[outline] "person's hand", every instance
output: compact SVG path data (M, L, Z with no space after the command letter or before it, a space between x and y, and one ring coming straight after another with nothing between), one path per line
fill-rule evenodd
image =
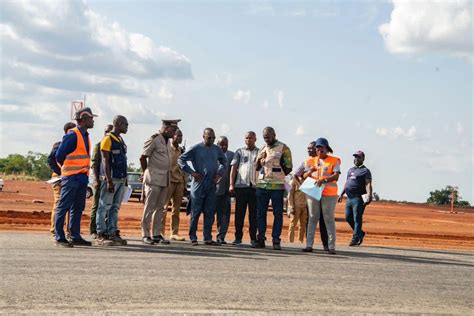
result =
M95 181L93 185L94 190L97 191L100 189L99 181Z
M260 156L260 164L263 166L265 164L266 156L266 152L263 152Z
M235 192L235 188L233 184L230 184L229 189L229 193L234 194Z
M143 182L144 174L145 173L141 173L141 175L140 175L138 180L141 182Z
M221 181L222 177L220 175L216 174L214 177L214 179L213 179L215 184L217 184Z
M315 185L319 187L323 184L325 183L324 179L320 179L316 181Z
M194 172L191 174L195 181L200 182L202 181L203 177L200 173Z
M108 192L113 193L114 193L114 185L112 179L108 179L110 180L107 180L107 188Z
M370 196L366 202L364 202L364 206L365 206L369 205L372 201L372 199Z
M338 203L342 202L343 198L342 194L341 197L340 195L337 201Z

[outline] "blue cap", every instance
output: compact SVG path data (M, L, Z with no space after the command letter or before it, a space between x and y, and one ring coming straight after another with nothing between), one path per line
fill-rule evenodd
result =
M329 147L329 144L327 139L323 138L318 138L316 141L316 142L315 146L318 147Z

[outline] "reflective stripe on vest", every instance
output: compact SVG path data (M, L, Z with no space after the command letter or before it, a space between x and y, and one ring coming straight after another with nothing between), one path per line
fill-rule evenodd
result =
M81 173L85 173L89 176L90 162L90 157L88 152L86 148L84 139L81 133L77 127L72 129L71 129L76 135L77 141L76 148L74 151L67 155L61 168L61 176L68 176ZM91 148L90 139L89 141L89 148Z

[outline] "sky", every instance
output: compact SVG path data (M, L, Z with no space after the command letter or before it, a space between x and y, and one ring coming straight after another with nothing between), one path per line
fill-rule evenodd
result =
M262 131L267 125L275 128L278 139L290 146L295 166L304 160L308 143L320 137L327 138L336 156L341 158L342 175L338 184L343 187L347 170L353 166L352 153L362 149L366 155L365 165L372 171L374 191L383 199L425 202L431 191L450 185L458 186L462 198L474 205L473 182L474 151L473 132L473 2L465 1L253 1L10 1L0 2L1 75L0 116L0 158L12 153L25 154L29 151L48 153L53 143L61 139L63 125L71 119L71 101L84 99L98 116L90 137L94 143L100 140L105 126L119 113L129 119L129 131L124 137L127 144L129 161L138 167L144 141L161 127L161 119L179 118L187 147L201 141L204 127L213 127L218 135L228 136L231 151L243 146L245 133L251 129L257 133L257 146L263 145Z

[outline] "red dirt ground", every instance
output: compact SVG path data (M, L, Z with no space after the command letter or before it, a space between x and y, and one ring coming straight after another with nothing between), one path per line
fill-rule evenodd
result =
M374 203L366 208L364 216L364 230L368 233L363 245L458 250L474 251L474 209L457 209L455 214L450 214L448 208L436 207L423 204ZM5 188L0 194L0 231L49 231L50 219L53 199L51 186L43 182L21 181L5 181ZM140 222L142 211L142 205L136 199L123 205L119 217L119 226L123 235L140 236ZM336 209L337 243L343 245L347 244L350 240L351 232L350 228L344 220L344 203L339 203ZM92 201L88 199L82 222L83 235L87 237L90 211ZM189 224L189 218L182 211L180 227L182 236L186 236L187 229ZM287 241L287 232L289 220L285 215L282 237L283 241ZM228 237L230 241L233 236L233 216L232 217ZM272 216L269 212L268 224L272 222ZM246 226L244 234L248 236ZM267 231L268 236L271 231L271 227Z

